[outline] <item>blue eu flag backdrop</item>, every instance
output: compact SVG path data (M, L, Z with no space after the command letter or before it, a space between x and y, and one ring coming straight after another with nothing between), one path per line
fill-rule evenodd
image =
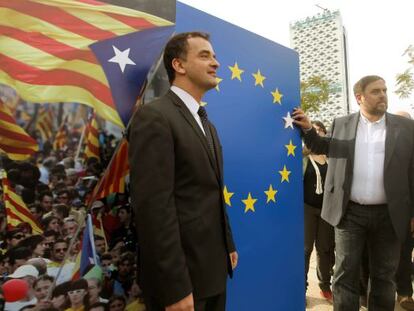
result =
M299 65L298 54L292 50L186 5L177 3L176 32L203 30L211 34L211 42L221 65L218 71L218 86L207 93L203 100L210 118L218 130L223 148L225 185L223 191L239 256L239 264L232 279L228 283L228 293L227 310L304 310L304 273L302 161L300 132L291 123L290 113L300 103L299 84Z

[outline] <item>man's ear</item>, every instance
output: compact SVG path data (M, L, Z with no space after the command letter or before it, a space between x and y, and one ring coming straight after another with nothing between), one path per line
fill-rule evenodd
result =
M175 71L180 74L185 74L186 71L185 70L182 64L182 60L178 58L174 58L172 61L172 66Z
M361 103L362 98L362 94L357 93L356 95L355 93L355 97L359 106Z

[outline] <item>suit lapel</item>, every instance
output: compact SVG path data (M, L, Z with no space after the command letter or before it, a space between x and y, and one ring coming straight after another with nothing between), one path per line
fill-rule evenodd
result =
M351 142L351 143L348 149L349 154L348 155L348 159L350 159L351 160L350 167L353 167L355 148L356 136L357 130L360 114L358 113L354 113L348 119L344 125L344 130L347 135L346 139Z
M217 174L216 164L214 162L213 156L210 151L207 140L205 136L197 122L194 118L193 116L186 106L182 101L175 93L170 90L169 90L167 94L172 100L173 102L177 107L184 118L189 124L195 132L200 140L208 156L210 163L212 167L216 173ZM216 141L214 138L214 143L216 143Z
M387 113L386 116L386 131L385 148L384 169L384 171L387 167L394 151L398 135L399 135L400 129L398 126L398 124L395 119L391 114Z

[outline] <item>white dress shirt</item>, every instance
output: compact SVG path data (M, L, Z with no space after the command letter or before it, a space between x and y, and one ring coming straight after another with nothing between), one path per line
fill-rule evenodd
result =
M182 89L178 87L173 85L172 87L171 85L171 91L173 91L184 103L191 113L198 124L200 128L204 134L205 135L204 129L199 115L198 114L198 110L200 106L199 104L189 93Z
M353 177L350 198L353 201L363 205L384 204L387 202L384 186L384 168L385 148L386 130L385 115L379 120L375 122L371 122L360 113L360 120L357 127L354 158Z

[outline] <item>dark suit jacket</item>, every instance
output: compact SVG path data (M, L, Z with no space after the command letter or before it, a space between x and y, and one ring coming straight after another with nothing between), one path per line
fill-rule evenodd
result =
M414 122L403 117L386 113L386 134L384 167L379 169L384 169L384 185L390 217L397 236L403 241L407 233L410 219L414 214L414 204L413 200L414 190ZM325 183L323 207L321 217L335 227L341 220L346 211L350 196L353 171L356 131L360 116L359 112L347 116L335 119L333 123L330 137L319 137L314 129L303 135L305 143L313 152L328 155L329 159L328 171Z
M223 292L226 286L227 274L232 272L228 254L235 250L222 195L223 184L222 177L222 155L221 148L215 127L210 126L215 145L217 162L214 161L204 134L186 106L177 95L170 90L165 96L149 104L141 106L134 115L129 134L129 152L131 191L132 204L136 212L136 222L140 251L140 271L144 293L158 300L162 305L169 305L178 301L192 292L196 298L204 298Z

